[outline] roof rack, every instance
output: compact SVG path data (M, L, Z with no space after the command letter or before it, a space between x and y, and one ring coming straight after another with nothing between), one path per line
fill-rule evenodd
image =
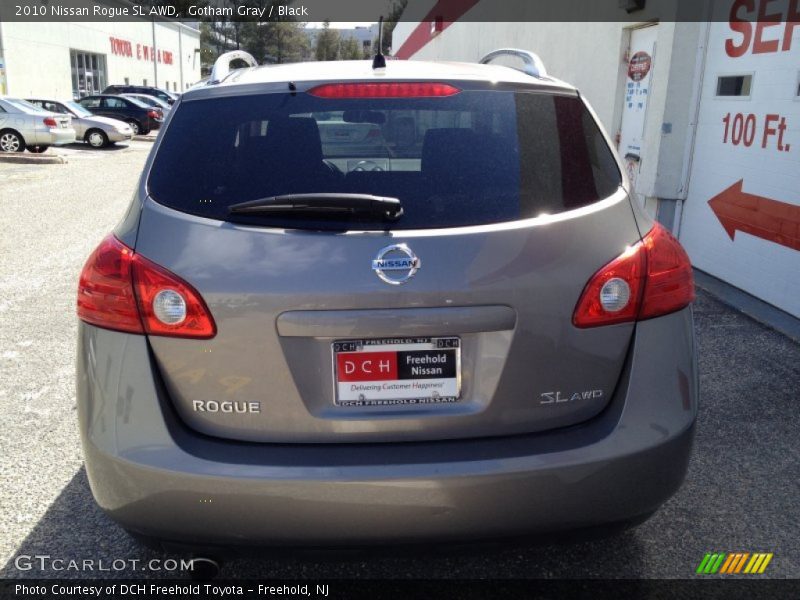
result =
M234 60L241 60L247 63L249 67L254 67L258 66L256 59L249 53L241 50L237 50L224 53L218 57L214 64L207 85L217 84L227 77L231 70L230 65Z
M487 64L501 56L514 56L523 60L523 66L520 70L529 75L538 78L543 78L548 76L543 62L535 53L519 49L509 48L502 48L493 51L482 57L479 62L481 64Z

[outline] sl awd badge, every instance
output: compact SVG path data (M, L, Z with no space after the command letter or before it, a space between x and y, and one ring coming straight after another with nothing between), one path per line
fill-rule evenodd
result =
M372 268L381 280L391 285L399 285L404 283L413 277L421 266L421 261L406 244L394 244L381 249L378 253L376 257L372 262Z

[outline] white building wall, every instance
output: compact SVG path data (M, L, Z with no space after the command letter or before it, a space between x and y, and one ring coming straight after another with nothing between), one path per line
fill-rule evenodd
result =
M742 44L743 36L732 31L727 22L711 22L688 197L684 206L680 237L695 266L800 318L800 26L787 28L784 21L763 28L761 51L755 52L755 34L742 55L732 56L726 51L726 43ZM750 93L744 96L720 96L717 89L719 76L748 75L752 77Z
M534 51L541 57L550 75L574 84L594 108L607 131L613 139L620 131L627 69L626 56L631 30L650 23L595 22L479 22L457 21L435 36L411 58L423 60L453 60L475 62L492 50L503 47L513 47ZM696 105L689 102L698 84L701 65L697 58L702 52L703 24L660 21L658 25L657 49L654 63L650 98L646 116L641 167L636 182L636 190L640 198L650 198L648 208L655 213L655 198L685 199L691 146L692 126ZM393 35L393 49L396 53L415 28L417 23L400 22ZM509 59L505 64L514 65L514 59ZM483 0L473 11L488 1ZM672 93L677 88L681 94ZM471 10L467 15L476 16Z
M146 79L148 85L156 85L156 80L153 61L144 59L143 48L153 46L153 31L151 23L135 22L96 22L74 23L32 22L1 23L8 95L72 98L73 88L71 74L70 49L106 55L107 85L124 83L126 76L132 84L142 84ZM163 23L155 26L156 49L162 51L162 61L157 63L158 86L182 91L200 79L199 31L176 23ZM118 55L113 52L111 38L130 42L133 56ZM171 53L172 64L165 64L164 51Z
M636 179L636 190L652 213L657 205L659 217L678 229L694 265L794 315L800 318L800 213L798 208L800 183L800 128L800 26L793 24L796 1L762 0L751 3L715 0L713 22L675 22L666 11L657 12L658 2L647 2L658 28L644 129L641 166ZM500 23L456 21L436 35L421 35L416 23L399 23L392 38L395 54L408 39L430 37L410 58L419 59L474 61L497 47L517 47L539 53L550 74L575 85L594 107L612 137L618 132L625 104L624 91L627 80L625 55L632 27L647 25L644 16L641 24L529 22ZM716 96L717 76L751 74L754 88L748 98ZM753 19L769 4L766 12L779 18L759 28L754 24L747 34L728 21L733 6L739 17ZM726 138L725 117L752 120L752 142L734 142L732 127ZM491 11L491 0L482 0L464 17L478 20L476 10ZM749 47L742 55L733 55L726 50L726 42ZM420 18L428 18L437 10L434 6Z
M412 57L421 60L453 60L475 62L492 50L503 47L521 48L535 52L540 56L550 74L577 86L589 101L606 127L611 131L614 124L614 102L617 86L616 75L624 54L622 23L554 23L456 22L434 38ZM393 44L395 52L405 37L403 30L416 24L399 23L393 35ZM515 64L510 60L502 64Z

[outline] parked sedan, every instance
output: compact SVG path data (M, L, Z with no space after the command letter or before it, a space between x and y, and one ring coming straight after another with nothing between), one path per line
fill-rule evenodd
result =
M166 117L172 107L169 103L157 97L145 94L131 93L122 93L121 96L134 98L154 108L161 110Z
M87 143L94 148L101 148L114 143L131 140L133 136L133 132L129 124L119 120L101 116L94 115L75 101L59 101L50 99L34 98L27 101L45 110L58 114L68 115L72 117L72 123L76 132L76 139Z
M21 152L27 149L31 152L39 153L45 151L50 145L61 145L75 142L76 131L72 126L70 116L48 112L22 99L5 96L0 96L0 152Z
M93 114L125 121L131 128L134 135L144 135L161 126L156 110L133 98L111 95L94 95L82 98L77 102Z
M171 105L177 98L177 94L152 86L124 85L110 85L103 90L102 94L142 94L158 98Z

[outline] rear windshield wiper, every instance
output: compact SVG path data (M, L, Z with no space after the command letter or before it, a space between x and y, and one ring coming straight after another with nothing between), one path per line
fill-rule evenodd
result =
M240 214L276 214L304 216L311 214L318 214L324 216L337 215L345 217L356 216L367 216L393 222L403 216L403 209L399 198L378 196L365 194L329 193L300 193L267 197L230 206L228 212Z

